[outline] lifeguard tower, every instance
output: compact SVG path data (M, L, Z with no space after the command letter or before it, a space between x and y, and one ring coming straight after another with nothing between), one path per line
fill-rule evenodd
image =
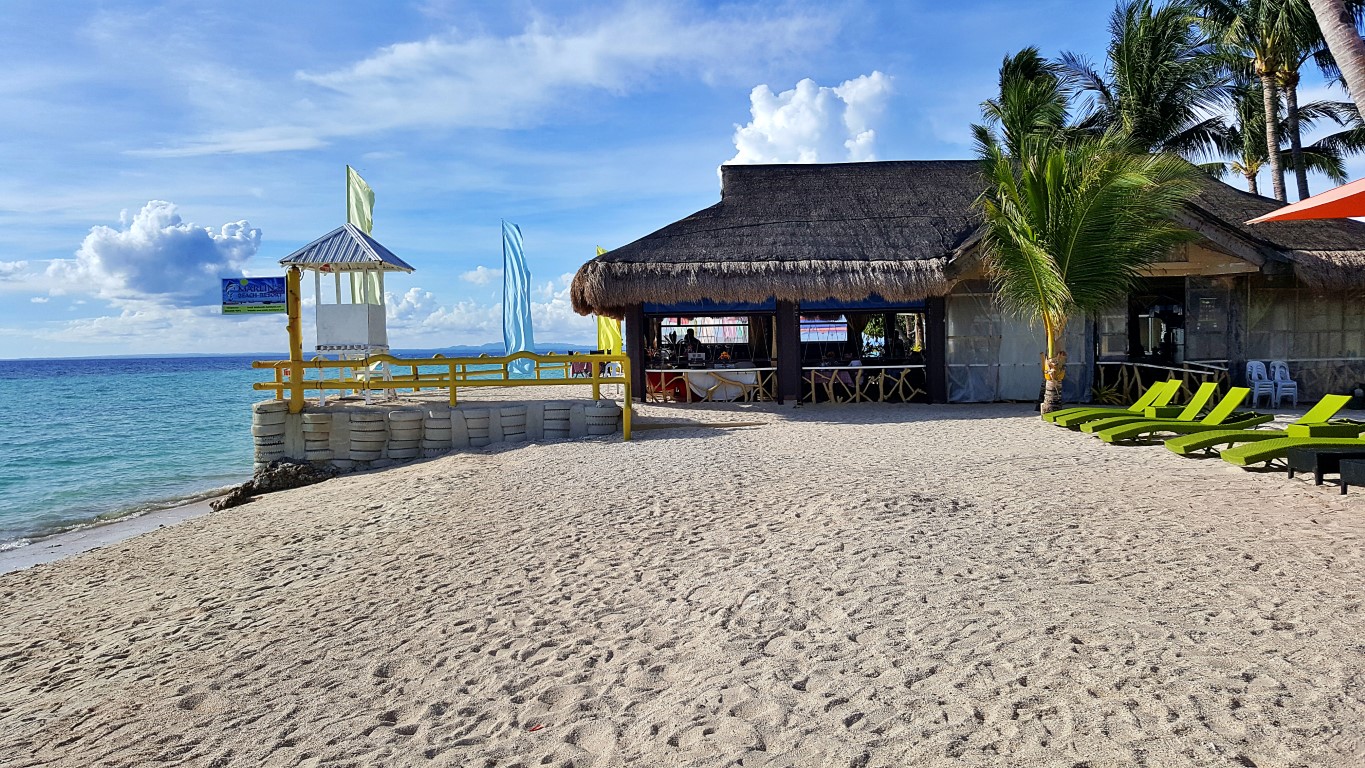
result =
M316 351L321 354L331 354L346 358L359 358L388 351L384 289L385 272L414 272L413 268L356 226L347 223L280 260L282 266L314 273L315 291ZM324 274L331 275L333 302L325 302Z

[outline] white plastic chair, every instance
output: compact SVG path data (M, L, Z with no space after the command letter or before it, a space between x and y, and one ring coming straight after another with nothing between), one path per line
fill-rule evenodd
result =
M1259 404L1262 394L1266 397L1268 406L1272 404L1275 397L1275 383L1269 378L1265 364L1260 361L1248 361L1246 365L1246 376L1247 382L1246 386L1250 389L1253 400L1253 407Z
M1291 398L1293 406L1297 408L1297 382L1290 378L1287 362L1277 360L1270 363L1270 378L1274 385L1274 399L1275 407L1280 407L1283 398L1287 396Z

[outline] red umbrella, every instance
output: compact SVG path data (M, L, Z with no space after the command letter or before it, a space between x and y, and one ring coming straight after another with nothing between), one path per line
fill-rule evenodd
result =
M1280 208L1268 214L1249 220L1246 224L1254 224L1272 221L1346 218L1365 216L1365 179L1360 179L1344 185Z

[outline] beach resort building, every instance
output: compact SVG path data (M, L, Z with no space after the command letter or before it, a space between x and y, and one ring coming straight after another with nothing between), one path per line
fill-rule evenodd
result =
M1000 312L980 256L981 218L973 204L985 188L978 160L722 166L721 201L584 264L571 285L575 310L623 319L636 392L653 399L740 399L965 402L1036 399L1040 384L1041 329ZM1287 360L1303 398L1353 390L1365 377L1365 225L1349 220L1270 223L1252 226L1243 223L1283 204L1210 180L1186 207L1180 221L1200 238L1153 264L1125 305L1068 326L1066 398L1087 399L1095 386L1128 391L1175 373L1190 379L1240 383L1248 360Z

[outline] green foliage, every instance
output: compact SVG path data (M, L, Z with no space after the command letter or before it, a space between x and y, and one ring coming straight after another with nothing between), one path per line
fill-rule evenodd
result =
M1175 1L1156 8L1150 0L1121 0L1110 19L1110 40L1103 73L1083 56L1065 52L1058 64L1078 93L1088 98L1088 108L1080 124L1099 131L1118 128L1124 131L1136 147L1151 151L1172 151L1191 158L1218 154L1224 124L1213 112L1226 101L1226 83L1219 51L1194 23L1195 17L1190 3Z
M988 141L979 147L989 185L979 202L985 218L986 234L983 244L989 269L1004 308L1018 316L1041 320L1058 334L1070 316L1097 312L1124 300L1141 269L1195 236L1173 223L1173 217L1197 190L1197 169L1172 155L1139 153L1121 132L1110 131L1098 136L1082 135L1059 140L1056 134L1041 133L1024 138L1018 156L1011 156L998 142Z
M1121 405L1126 404L1127 400L1123 392L1117 387L1097 384L1092 387L1091 395L1091 399L1093 403L1105 405Z

